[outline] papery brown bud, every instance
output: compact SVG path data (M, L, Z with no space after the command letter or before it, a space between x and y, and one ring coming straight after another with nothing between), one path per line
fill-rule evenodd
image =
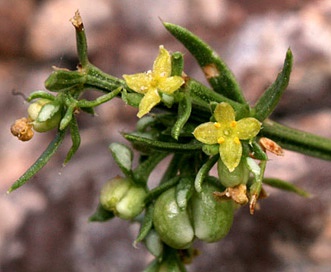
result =
M28 141L33 137L34 133L32 129L32 125L29 119L24 117L15 121L15 122L11 127L11 133L19 139L19 140L24 141Z

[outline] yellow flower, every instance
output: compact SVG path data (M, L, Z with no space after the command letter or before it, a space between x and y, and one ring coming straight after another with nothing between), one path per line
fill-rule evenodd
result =
M171 57L168 51L161 45L159 48L159 54L155 61L154 60L153 70L145 73L140 73L132 75L123 75L127 85L130 88L136 92L144 95L139 105L139 111L137 115L139 118L146 114L156 105L161 101L160 93L164 93L170 95L174 93L184 82L183 78L179 76L171 76Z
M221 159L231 173L238 165L242 155L242 145L240 140L247 140L256 136L259 132L261 128L261 124L257 119L249 117L248 118L244 118L238 121L235 120L235 113L232 107L228 103L222 102L215 107L214 116L217 122L207 122L196 127L193 133L196 139L206 144L219 144L219 151Z

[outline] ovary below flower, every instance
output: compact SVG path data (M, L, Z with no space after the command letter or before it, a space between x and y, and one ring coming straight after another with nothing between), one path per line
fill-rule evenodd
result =
M180 88L180 86L184 83L184 79L179 76L171 76L171 57L168 51L161 45L159 48L159 54L154 63L152 71L130 75L123 75L124 80L125 79L127 86L136 92L144 95L139 105L139 111L137 115L139 118L150 112L151 109L161 101L160 93L164 93L170 95Z
M206 144L219 144L219 151L221 159L231 173L239 164L242 154L242 145L240 140L247 140L256 136L259 132L261 128L261 124L257 119L249 117L248 118L244 118L238 121L235 120L235 113L230 104L223 102L217 105L213 115L217 122L210 122L204 123L195 128L193 133L196 139Z

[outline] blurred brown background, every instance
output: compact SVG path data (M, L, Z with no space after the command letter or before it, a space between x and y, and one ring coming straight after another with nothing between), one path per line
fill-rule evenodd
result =
M141 244L137 250L131 246L139 227L116 219L103 224L86 222L97 205L100 186L109 178L120 173L114 164L108 149L109 142L122 141L119 131L132 129L136 119L136 110L127 107L120 100L98 107L96 118L81 113L79 120L83 144L76 156L64 169L61 165L71 141L68 137L59 152L44 169L25 186L9 195L4 192L36 159L54 135L50 133L38 135L30 142L24 144L10 135L9 127L14 120L25 115L27 105L21 96L12 96L12 89L27 95L32 91L43 89L43 83L52 70L52 65L74 69L77 63L74 30L69 21L76 9L80 10L87 31L90 60L105 71L119 77L124 73L134 73L150 69L161 43L170 51L186 50L163 29L160 19L182 25L197 34L211 45L230 66L245 91L246 96L252 104L261 92L274 80L282 65L287 48L291 46L295 59L290 85L273 117L279 122L331 138L331 2L327 0L278 0L189 0L185 1L167 0L112 0L29 0L0 0L0 107L1 111L0 158L1 175L0 192L0 272L37 272L47 271L90 272L120 272L141 271L152 258ZM261 202L261 210L251 217L246 206L238 213L231 234L219 243L207 245L198 244L201 254L188 271L317 271L331 271L331 163L287 151L282 158L271 156L266 174L292 181L312 193L315 198L308 199L266 188L271 197ZM186 53L185 58L185 72L203 81L202 74L194 60Z

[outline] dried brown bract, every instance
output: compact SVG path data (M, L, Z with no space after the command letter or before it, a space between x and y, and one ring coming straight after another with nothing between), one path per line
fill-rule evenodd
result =
M224 192L214 192L213 194L215 198L220 200L223 199L231 199L238 204L242 205L246 205L244 204L248 203L247 190L246 185L242 184L232 187L228 187Z
M280 147L277 143L270 139L265 137L261 137L263 138L260 138L259 143L263 149L264 149L278 156L283 156L284 154L284 152L281 146Z

